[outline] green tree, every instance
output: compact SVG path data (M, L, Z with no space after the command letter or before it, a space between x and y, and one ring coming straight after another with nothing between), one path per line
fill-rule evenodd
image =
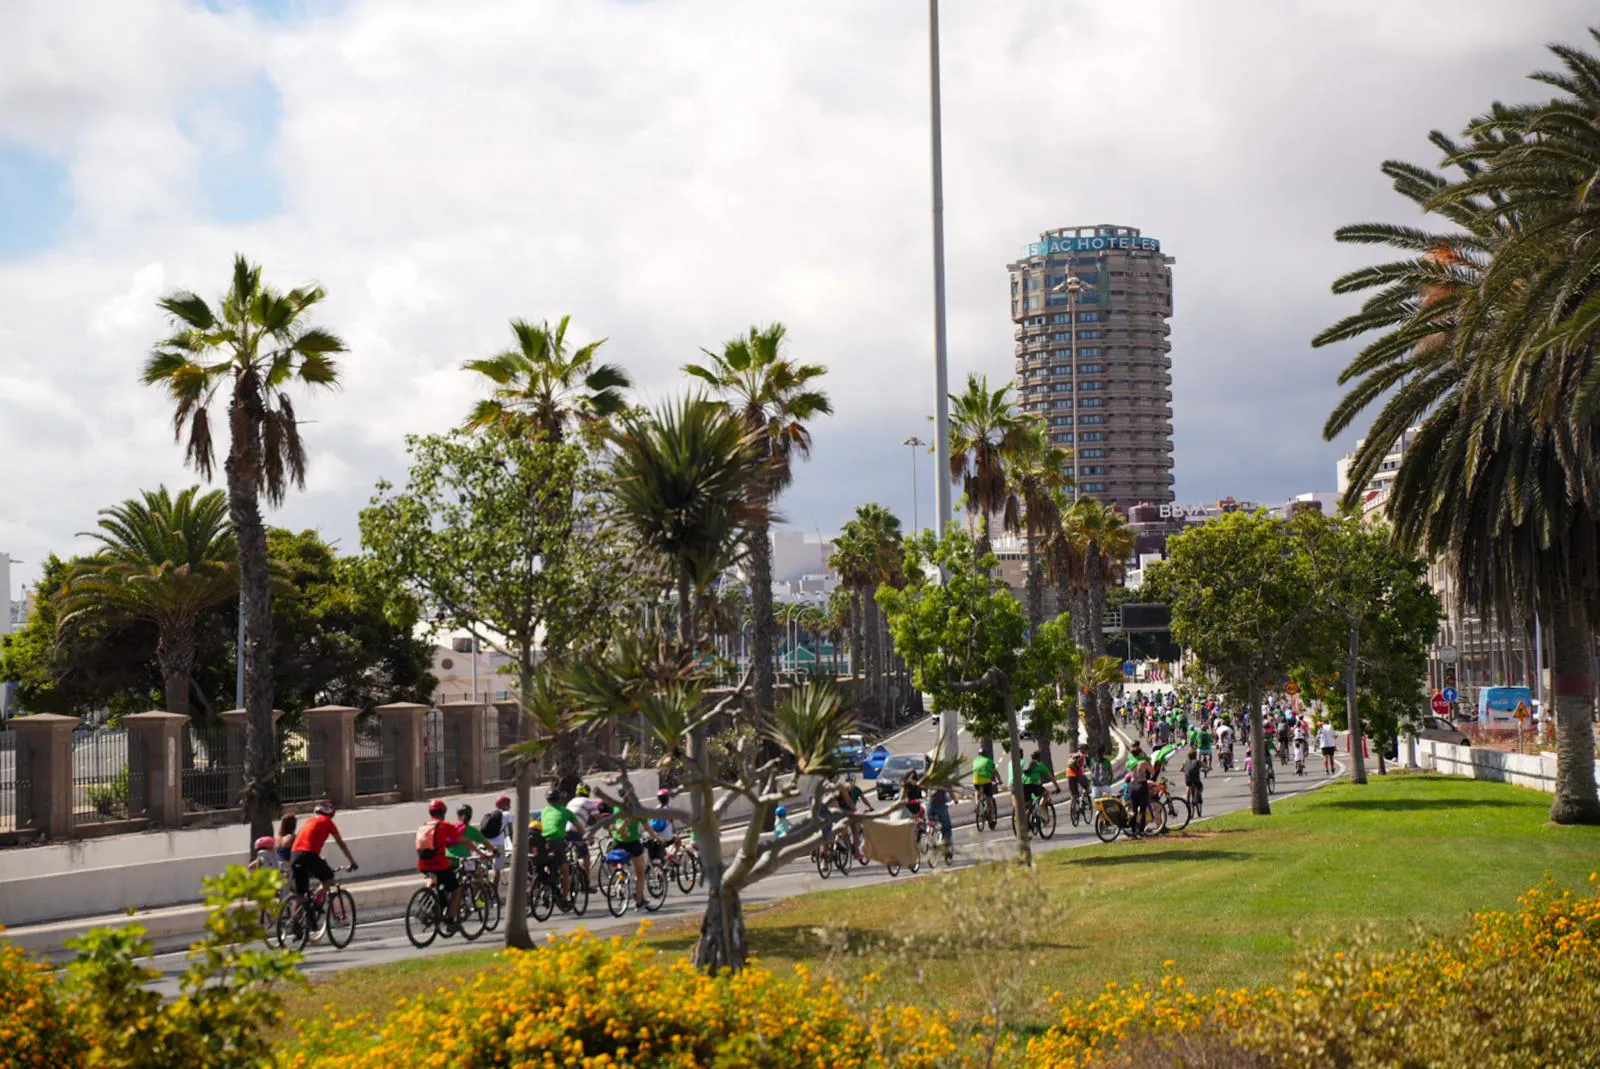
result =
M815 384L827 371L823 365L794 362L782 352L787 329L779 322L763 328L751 327L747 334L728 340L719 354L706 350L707 364L687 364L683 370L707 383L761 440L750 478L751 493L763 507L750 511L750 525L745 533L754 624L752 649L755 701L759 709L771 709L773 701L773 656L775 632L772 610L772 555L769 524L775 500L792 480L794 457L808 458L812 441L807 422L832 412L830 400Z
M475 403L465 427L474 431L496 426L513 435L541 435L558 442L575 426L597 428L626 409L624 393L632 384L626 372L617 365L594 362L604 338L570 351L566 338L571 316L563 316L553 328L547 320L537 324L521 319L510 322L516 345L491 357L467 361L465 369L481 375L493 385L492 395Z
M883 505L871 503L857 507L854 516L843 525L828 564L841 578L841 583L855 595L861 612L862 649L867 700L865 704L886 721L889 713L887 666L889 654L886 630L876 596L877 589L885 585L893 585L903 581L903 538L899 519Z
M1287 521L1263 512L1247 514L1235 512L1172 537L1168 544L1169 560L1150 567L1144 586L1171 607L1174 637L1245 706L1251 727L1251 751L1254 768L1265 768L1262 703L1264 692L1284 680L1290 669L1308 660L1307 651L1313 637L1320 594L1310 560L1293 528L1308 521L1306 513ZM1270 813L1265 776L1257 775L1252 782L1253 811L1261 816Z
M1014 529L1018 509L1015 492L1007 473L1007 454L1015 449L1028 424L1012 404L1010 382L991 391L987 377L969 373L963 393L949 395L950 480L961 485L969 515L978 517L979 534L974 547L981 557L991 550L991 516L999 515Z
M1373 291L1360 309L1313 339L1320 346L1362 337L1366 344L1339 377L1352 388L1330 417L1324 432L1333 437L1372 404L1382 402L1351 469L1352 506L1402 434L1416 426L1385 506L1401 546L1442 561L1467 608L1504 621L1545 620L1551 636L1557 731L1557 780L1551 813L1561 823L1600 823L1594 772L1593 701L1588 654L1600 606L1600 424L1589 418L1596 346L1583 325L1591 299L1574 266L1595 255L1569 206L1585 204L1592 179L1569 136L1580 129L1594 58L1558 47L1568 72L1545 77L1567 94L1545 106L1512 109L1497 104L1457 142L1436 133L1430 139L1444 154L1443 173L1391 161L1383 166L1398 191L1448 228L1437 231L1363 223L1336 232L1340 241L1394 247L1404 258L1357 270L1335 281L1335 293Z
M1021 674L1033 683L1031 691L1023 695L1024 701L1032 707L1030 722L1031 732L1046 757L1046 763L1055 768L1051 747L1053 742L1075 748L1078 742L1079 693L1082 680L1083 656L1075 641L1070 615L1062 614L1042 624L1031 634L1025 657L1025 671Z
M1011 479L1015 487L1014 499L1022 511L1021 525L1026 532L1026 598L1031 633L1038 631L1044 621L1042 562L1040 548L1048 535L1059 528L1062 516L1061 501L1063 492L1071 488L1070 453L1052 444L1043 422L1029 421L1011 444L1005 458L1012 472Z
M612 436L613 459L605 491L610 516L670 575L677 605L675 664L688 665L698 661L705 636L696 613L696 592L705 590L736 558L744 533L762 523L768 499L748 493L752 459L769 447L764 428L756 428L724 406L693 396L654 411L624 414ZM615 717L633 709L643 715L669 756L685 751L692 766L690 817L706 876L708 899L695 956L697 966L714 971L743 964L743 916L736 885L725 883L726 868L720 838L720 815L707 748L705 718L697 715L700 699L697 682L679 670L676 683L652 698L640 695L640 655L634 652L629 660L593 674L591 680L612 679L613 697L589 696L590 717ZM768 714L758 703L754 714L757 720ZM628 687L628 696L613 693Z
M1051 534L1049 557L1053 575L1071 614L1086 666L1107 655L1103 625L1109 590L1122 572L1135 543L1124 516L1093 498L1081 498L1062 510L1059 526ZM1109 686L1099 685L1089 691L1085 709L1090 745L1111 751Z
M213 607L232 601L237 593L236 550L227 519L227 501L221 490L202 494L197 487L186 488L173 497L164 486L101 511L97 531L87 533L102 545L94 555L76 560L68 570L59 598L58 630L92 620L140 620L153 626L157 635L156 656L162 680L166 711L189 716L196 655L196 631L202 616Z
M334 387L339 379L334 356L347 348L334 333L306 324L306 316L326 295L314 284L281 293L263 284L261 268L236 255L230 287L215 309L193 292L177 291L158 302L174 323L175 332L157 345L141 373L145 384L165 387L174 403L174 435L186 438L186 460L207 480L215 467L210 409L220 391L228 393L229 450L224 464L229 515L237 544L241 607L244 623L245 707L248 711L244 803L252 840L268 833L279 810L278 749L273 723L270 570L260 499L278 505L292 486L304 486L306 455L289 387Z
M503 652L516 665L519 701L529 701L539 647L552 660L606 632L613 624L629 570L627 553L602 516L599 475L582 443L509 433L493 424L480 432L407 438L412 463L404 491L382 482L360 521L362 542L380 581L419 600L430 618L445 626L470 632L486 647ZM527 929L526 835L515 838L507 929L507 945L527 948L533 945ZM525 828L530 820L531 767L519 761L515 781L516 828ZM558 773L575 774L577 761L567 740L558 740Z

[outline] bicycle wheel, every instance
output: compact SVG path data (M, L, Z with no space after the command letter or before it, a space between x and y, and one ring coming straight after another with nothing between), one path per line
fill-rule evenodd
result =
M668 893L669 877L662 862L654 861L647 866L645 877L645 907L650 912L657 912L664 903Z
M845 841L836 839L832 852L832 864L841 875L848 875L852 861L850 847Z
M1276 779L1269 769L1269 773L1267 777L1267 790L1269 795L1275 794L1276 790Z
M473 883L463 888L459 908L458 927L463 938L469 942L475 941L482 936L487 929L492 906L487 889L483 884Z
M285 900L279 910L275 926L278 945L284 949L299 950L305 946L310 936L310 924L304 904L296 896Z
M1165 831L1182 831L1187 827L1192 818L1192 812L1188 803L1185 799L1174 797L1168 797L1166 808L1167 816Z
M405 916L405 929L408 940L417 948L425 948L433 942L438 934L438 905L436 896L431 888L424 887L418 889L411 898L408 904Z
M580 917L585 914L589 906L591 898L591 892L587 878L574 875L570 900L566 905L574 915Z
M1096 813L1093 825L1095 834L1101 841L1110 844L1120 836L1122 828L1101 813Z
M357 922L356 907L353 898L348 891L342 888L337 888L329 893L325 906L324 921L325 929L329 943L336 948L344 948L352 941Z
M503 918L503 900L497 884L493 883L484 884L489 896L491 908L488 926L489 931L497 930Z
M531 890L529 907L531 916L539 923L544 923L553 915L555 908L555 891L548 882L540 882Z
M605 885L605 896L607 900L608 909L613 916L622 917L632 905L632 891L630 874L624 869L616 868L610 874Z
M893 878L898 876L900 872L900 866L898 862L886 862L885 866L889 876Z
M1054 803L1048 798L1042 798L1038 806L1039 830L1041 838L1047 840L1053 838L1057 828L1057 815Z
M832 875L831 850L819 846L813 853L812 858L819 875L822 879L827 880Z
M1167 811L1165 806L1156 802L1152 802L1146 828L1146 835L1157 835L1164 834L1167 829Z
M698 863L692 854L683 853L678 856L674 868L674 875L675 881L681 893L687 895L694 889L698 881Z

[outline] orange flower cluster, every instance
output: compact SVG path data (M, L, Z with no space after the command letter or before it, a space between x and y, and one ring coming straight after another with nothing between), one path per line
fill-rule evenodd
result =
M82 1045L69 1023L69 1018L49 967L30 959L19 949L8 943L0 943L0 1066L18 1069L50 1069L78 1064L82 1058Z

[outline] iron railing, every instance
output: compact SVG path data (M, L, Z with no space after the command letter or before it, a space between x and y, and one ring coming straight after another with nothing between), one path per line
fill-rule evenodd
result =
M443 714L435 708L426 713L424 739L424 759L426 788L430 790L460 785L459 757L452 733L446 730Z
M363 725L358 722L356 734L355 753L356 795L384 794L398 790L397 762L389 741L378 724Z
M15 831L19 823L19 810L22 806L21 797L28 793L31 785L21 777L17 764L17 756L15 732L11 730L0 730L0 831Z
M128 819L130 799L140 795L144 787L144 776L130 767L128 756L128 736L124 729L76 731L73 738L73 802L69 815L69 825L74 826Z
M309 739L304 732L296 729L280 731L279 735L281 760L279 778L279 797L283 803L299 803L320 800L325 796L325 761L313 758Z

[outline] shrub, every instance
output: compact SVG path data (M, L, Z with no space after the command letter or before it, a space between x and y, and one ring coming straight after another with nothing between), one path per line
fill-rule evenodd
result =
M900 1006L864 1014L850 1007L841 988L829 981L815 982L802 970L787 978L758 967L713 978L693 969L686 961L663 962L651 949L617 936L603 941L580 931L532 952L507 951L511 967L482 974L460 989L406 1002L377 1025L334 1020L312 1024L279 1064L294 1069L388 1069L400 1065L464 1067L481 1066L791 1067L928 1067L967 1064L948 1017Z
M84 1049L71 1026L67 1009L48 965L30 960L18 947L0 942L0 1024L0 1066L18 1069L50 1069L81 1064Z

